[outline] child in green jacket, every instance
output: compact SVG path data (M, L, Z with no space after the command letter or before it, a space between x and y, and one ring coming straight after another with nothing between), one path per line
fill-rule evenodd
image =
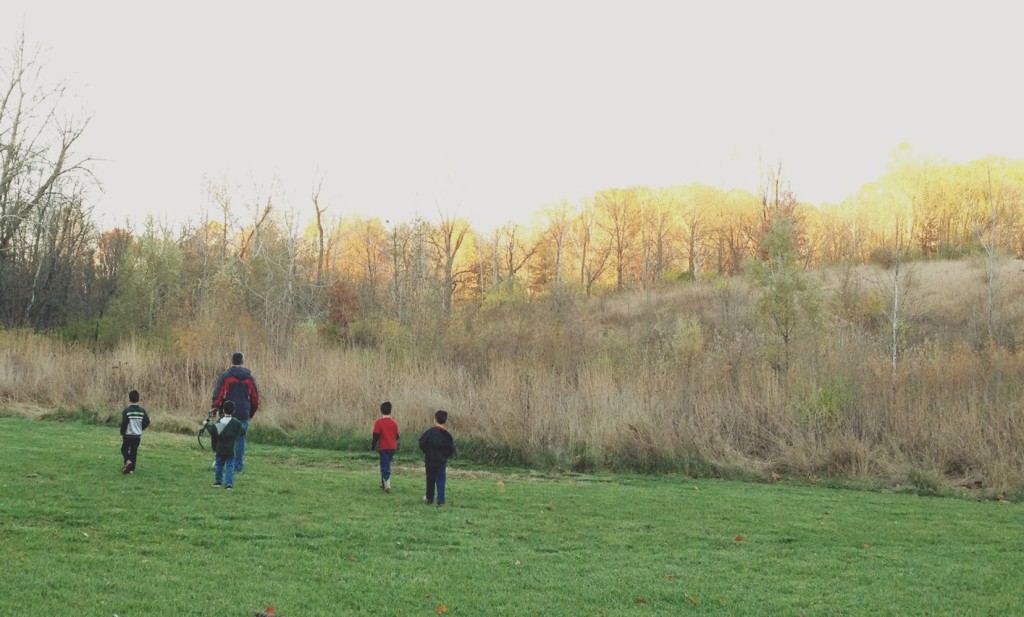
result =
M218 488L223 486L228 490L233 490L235 443L238 438L245 435L246 431L244 424L234 417L234 402L227 400L221 404L221 418L215 423L204 422L204 429L211 434L211 446L215 450L216 458L214 467L215 473L215 480L213 487Z
M142 432L150 425L150 419L145 409L139 405L140 395L137 390L133 390L129 392L130 405L123 410L120 426L120 433L122 437L122 444L121 451L123 459L122 474L131 474L135 472L137 461L137 453L141 440Z

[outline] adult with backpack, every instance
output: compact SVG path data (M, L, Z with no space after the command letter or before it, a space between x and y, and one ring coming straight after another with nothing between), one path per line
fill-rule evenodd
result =
M232 365L221 374L213 390L211 408L216 409L221 409L224 402L230 400L234 405L234 412L233 417L241 423L247 431L251 419L257 414L260 403L260 398L256 381L250 370L243 366L245 356L240 352L234 352L231 358ZM234 446L233 471L237 474L242 473L246 446L246 438L244 432L236 440Z

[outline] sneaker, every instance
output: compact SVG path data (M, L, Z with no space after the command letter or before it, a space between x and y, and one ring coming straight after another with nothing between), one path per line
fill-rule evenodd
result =
M128 474L131 470L131 461L126 461L123 466L122 471L123 474Z
M233 486L231 485L227 485L226 484L225 489L229 491L233 490Z
M392 489L391 486L390 479L388 479L383 481L383 489L385 493L389 493L390 494Z
M215 482L215 483L212 484L212 487L217 488L219 488L223 486L223 485L224 484Z
M438 503L437 506L438 508L442 508L445 507L446 504L442 503Z
M424 504L428 505L432 505L433 503L433 501L429 499L425 496L423 500Z

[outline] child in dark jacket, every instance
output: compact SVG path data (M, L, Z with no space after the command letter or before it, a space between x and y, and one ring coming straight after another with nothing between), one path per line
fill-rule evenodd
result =
M429 505L434 502L435 496L439 507L445 505L446 471L446 465L448 460L455 455L456 449L454 439L445 427L448 417L448 412L444 410L439 410L434 413L435 425L425 431L419 439L419 447L424 454L424 458L426 474L426 491L424 502Z
M214 467L215 471L215 481L212 486L218 488L223 486L228 490L233 490L234 472L235 441L246 434L246 426L233 416L235 408L233 401L227 400L221 404L221 418L215 423L204 422L204 429L211 434L211 446L215 451L216 458Z
M137 455L142 433L150 425L150 419L145 409L139 405L140 395L137 390L131 390L128 395L130 404L122 412L122 417L120 425L120 433L122 437L121 451L123 459L122 474L133 474L137 464Z

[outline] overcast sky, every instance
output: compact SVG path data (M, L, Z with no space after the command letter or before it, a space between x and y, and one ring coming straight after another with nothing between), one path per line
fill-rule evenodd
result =
M230 187L239 202L269 193L282 208L311 213L311 187L322 178L321 202L333 216L366 215L394 221L454 214L483 229L528 216L563 198L573 204L603 188L642 185L657 187L700 181L716 186L756 189L763 163L781 162L798 198L814 203L839 201L882 173L899 143L910 142L919 153L963 161L992 154L1024 159L1021 10L1012 2L587 1L193 2L162 3L56 0L7 0L0 29L5 61L20 32L43 50L48 79L68 81L77 108L92 117L80 149L101 160L95 168L105 190L95 207L107 224L152 213L176 222L201 216L208 180Z

